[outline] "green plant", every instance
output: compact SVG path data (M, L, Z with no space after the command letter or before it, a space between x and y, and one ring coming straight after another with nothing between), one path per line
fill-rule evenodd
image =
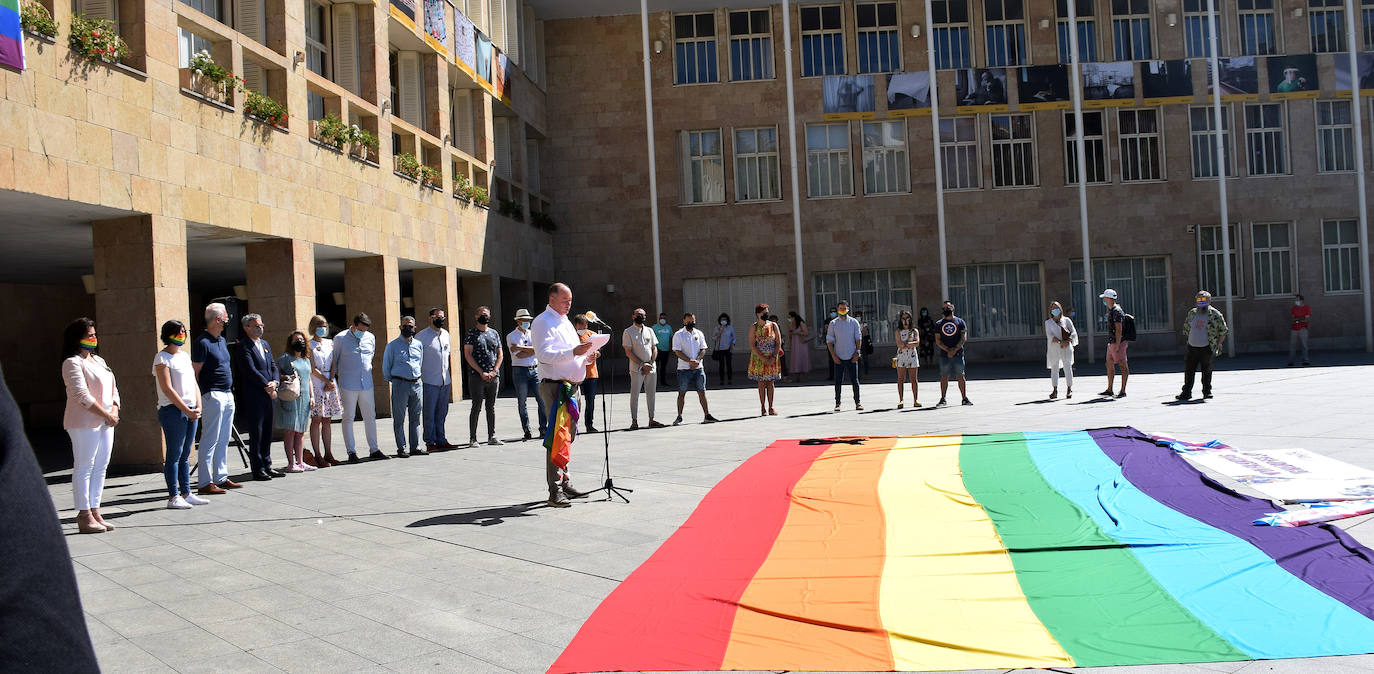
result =
M74 53L84 58L109 63L119 62L129 55L129 47L118 34L116 25L111 20L95 17L88 17L82 14L75 14L72 18L69 40L69 46Z
M471 202L479 206L486 207L490 205L490 200L488 192L486 188L479 186L471 186Z
M425 165L421 165L418 170L418 177L421 183L429 186L440 187L442 182L442 175L441 171L438 167Z
M344 144L351 141L355 127L347 126L338 116L327 114L316 122L316 140L324 144L338 149Z
M58 25L49 12L44 6L35 2L26 2L21 9L21 26L25 31L51 38L56 37L58 30Z
M245 113L273 126L282 126L287 122L288 116L286 108L272 98L258 92L249 90L245 98L244 107Z
M244 79L236 75L231 71L216 63L207 51L201 50L191 57L188 67L192 72L203 80L216 85L222 95L231 90L243 90Z
M454 195L465 200L472 201L472 193L473 187L466 175L456 174L454 178Z
M368 130L359 128L355 125L353 128L355 132L352 142L374 152L378 150L379 146L379 138Z
M503 199L499 199L498 204L498 213L516 220L523 220L523 206L518 202L513 200Z
M540 229L546 230L551 232L556 230L556 226L551 216L545 212L532 210L530 220L532 225Z
M395 156L396 170L403 175L412 179L417 179L420 172L421 163L412 153L403 153Z

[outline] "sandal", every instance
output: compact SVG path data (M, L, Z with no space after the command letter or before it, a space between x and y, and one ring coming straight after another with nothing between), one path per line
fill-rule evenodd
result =
M771 416L777 416L777 412L772 408L768 408L768 415Z
M1053 400L1054 400L1058 398L1057 389L1058 388L1054 389L1053 389L1051 393L1048 397L1048 399Z

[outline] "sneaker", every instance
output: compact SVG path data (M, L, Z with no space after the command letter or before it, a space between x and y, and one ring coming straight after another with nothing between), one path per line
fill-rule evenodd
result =
M966 397L962 399L961 405L966 406L972 406L973 404L971 400Z
M572 506L568 499L560 489L554 489L550 491L547 503L548 507L561 508L566 508Z
M674 426L682 425L681 424L683 420L681 416L679 414L672 423L673 427Z
M1110 388L1099 393L1098 395L1104 397L1114 397L1114 393Z
M302 468L298 466L294 465L288 465L284 472L287 473L299 473L304 472Z
M532 435L529 430L525 430L523 433L523 437L522 441L527 441L532 439Z
M1174 397L1178 401L1187 401L1191 399L1191 395L1187 393L1181 393Z
M193 494L186 494L181 496L187 504L194 506L208 505L210 501L200 498Z
M1127 393L1123 390L1115 397L1119 398L1123 398L1127 396Z
M707 413L704 417L703 423L715 423L719 421L718 419L714 417Z
M834 412L840 412L842 407L838 404L836 404L834 408Z
M313 466L308 464L304 464L301 469L305 472L310 472L318 470L317 466Z
M506 444L494 436L490 436L486 444L493 446L500 446Z
M352 464L357 464L361 462L359 458L356 453L349 453L348 456L347 463Z
M942 398L937 402L936 407L944 407L948 404L947 403L945 398Z
M862 405L861 404L856 402L855 405L855 409L859 411L861 411L864 409Z
M396 452L396 458L409 458L410 454L406 449L401 449Z
M470 438L470 439L466 445L463 446L467 447L475 447L480 444L475 436Z
M1213 398L1213 394L1211 392L1207 392L1203 394L1203 398L1205 399L1209 399Z
M191 509L193 506L189 503L181 496L177 495L169 499L166 506L166 509Z
M369 453L369 460L374 461L388 460L392 457L390 457L379 450L375 450Z
M409 451L412 456L425 456L429 455L429 451L424 449L415 448Z

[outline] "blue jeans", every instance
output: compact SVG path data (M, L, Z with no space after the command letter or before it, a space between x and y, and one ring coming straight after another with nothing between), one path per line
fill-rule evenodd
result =
M198 454L198 483L201 488L213 483L218 484L228 480L227 457L227 445L231 435L231 428L235 414L236 404L232 393L227 391L205 391L202 396L202 414L201 425L203 431Z
M834 389L836 407L840 404L842 387L846 374L848 374L852 387L853 396L855 404L860 403L860 397L858 375L858 363L851 360L843 360L839 363L835 365L832 358L831 362L835 371Z
M596 405L596 396L598 392L599 383L599 379L595 378L585 378L582 384L582 390L584 398L581 413L585 421L585 426L589 429L594 426Z
M195 441L198 420L191 420L174 405L167 405L160 408L157 413L158 420L163 430L166 446L164 469L164 474L170 498L180 494L189 494L189 457Z
M530 428L527 407L527 398L533 394L537 404L539 437L544 435L547 416L544 400L538 394L538 379L536 367L513 366L513 380L517 401L517 408L522 427L526 433L530 433Z
M399 379L393 379L391 383L391 408L392 422L398 451L409 449L413 450L418 449L421 410L422 406L422 385L418 382L409 382ZM409 445L407 445L404 429L407 418L409 431Z
M446 436L445 425L450 402L451 384L437 385L424 384L422 395L423 417L423 440L426 445L440 445L449 444Z

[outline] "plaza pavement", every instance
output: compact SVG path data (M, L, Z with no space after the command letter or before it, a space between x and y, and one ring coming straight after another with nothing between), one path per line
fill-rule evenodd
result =
M1219 438L1242 448L1302 447L1374 469L1374 427L1367 422L1374 405L1374 358L1361 354L1319 354L1310 368L1284 368L1282 356L1253 356L1219 360L1213 401L1168 405L1179 389L1181 358L1138 360L1127 399L1096 399L1104 384L1101 365L1082 362L1074 399L1043 402L1049 388L1045 370L1032 364L993 366L970 361L972 407L961 407L951 386L951 407L936 410L938 383L921 382L922 409L897 411L890 369L873 368L888 381L863 386L864 412L855 412L846 386L843 413L832 413L832 389L823 381L778 388L778 417L756 418L756 392L746 388L709 391L711 410L723 423L705 426L694 395L688 397L683 427L609 434L616 485L633 488L632 503L577 501L571 509L546 508L541 447L533 441L328 469L247 486L190 511L167 511L161 474L109 478L101 511L119 530L101 535L76 535L68 471L48 473L51 493L60 511L98 659L106 672L542 672L551 664L598 602L672 534L712 486L755 452L780 438L1079 429L1121 424L1195 440ZM1336 658L1081 670L1118 672L1345 672L1374 670L1374 655ZM574 483L584 490L601 485L602 435L583 435L573 449ZM520 435L513 399L498 402L498 435L509 440ZM627 394L611 396L611 429L628 426ZM466 438L467 402L449 413L450 439ZM1374 525L1366 516L1341 523L1368 544L1374 543ZM658 393L658 420L672 422L675 393ZM394 452L389 420L378 420L383 450ZM339 425L333 425L335 454L343 454Z

